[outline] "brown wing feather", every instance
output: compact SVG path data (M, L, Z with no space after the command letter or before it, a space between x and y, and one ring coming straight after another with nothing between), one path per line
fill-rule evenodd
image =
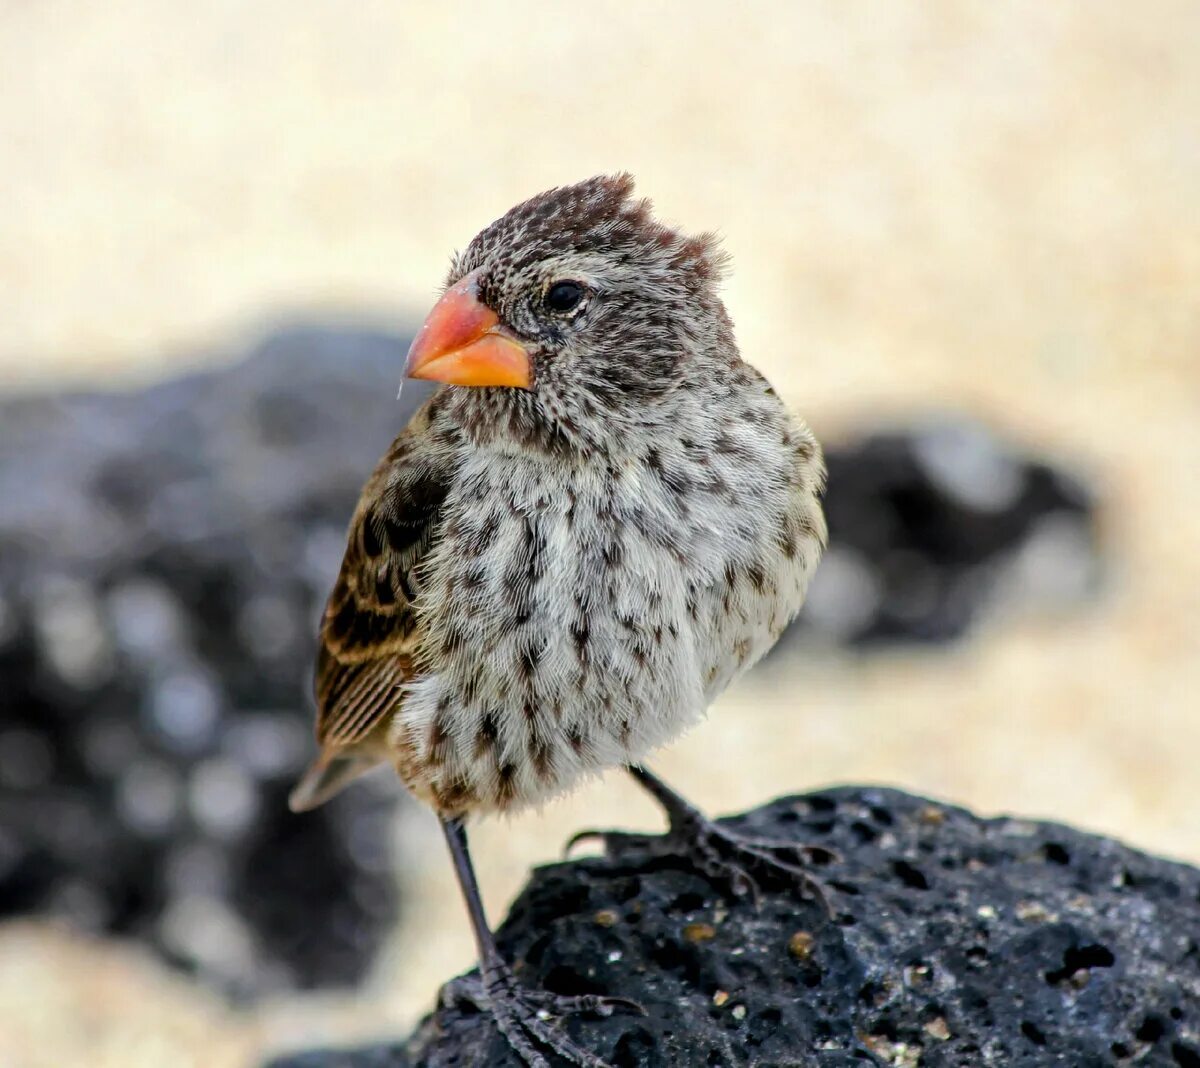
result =
M403 684L412 677L416 647L420 637L413 603L419 591L416 572L434 540L440 508L448 487L422 448L425 427L419 416L392 446L365 487L350 526L347 548L340 572L324 612L315 676L315 688L318 711L316 737L326 751L356 745L385 723L396 708Z

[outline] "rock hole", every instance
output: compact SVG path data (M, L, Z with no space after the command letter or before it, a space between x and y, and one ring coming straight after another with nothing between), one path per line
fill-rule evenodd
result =
M885 987L878 983L870 981L861 986L858 992L858 1001L865 1006L874 1007L881 1004L888 999Z
M884 826L892 826L895 821L891 812L887 809L881 806L871 806L870 812L875 821Z
M1041 1046L1045 1046L1047 1041L1045 1034L1036 1024L1031 1021L1023 1021L1020 1026L1020 1030L1024 1036L1036 1045Z
M652 1035L644 1028L639 1027L622 1035L615 1047L612 1059L613 1068L637 1068L649 1062L649 1055L653 1053L655 1043Z
M1064 866L1069 865L1071 858L1068 849L1060 843L1056 842L1048 842L1044 844L1042 849L1043 855L1048 862Z
M1115 962L1115 957L1107 947L1099 944L1093 944L1077 947L1070 947L1064 952L1062 968L1045 973L1045 981L1050 985L1055 985L1068 979L1081 969L1102 968L1110 968Z
M1200 1068L1200 1051L1193 1047L1176 1042L1172 1045L1171 1050L1172 1056L1176 1064L1182 1068Z
M878 832L868 824L862 821L855 821L851 826L850 830L857 841L862 844L868 844L874 842L879 836Z
M897 860L892 862L892 871L906 887L919 890L929 890L929 882L925 875L916 867L904 860Z
M559 994L570 996L599 993L598 987L585 976L571 967L563 965L559 965L552 968L545 976L544 985L547 990Z
M782 1022L782 1012L777 1008L771 1007L761 1012L758 1017L760 1021L767 1025L772 1027L777 1026Z
M641 893L641 881L636 876L619 881L613 885L612 892L617 902L626 903Z
M836 810L836 801L822 795L810 795L806 800L810 811L828 813Z
M1166 1027L1160 1016L1148 1015L1135 1032L1135 1036L1139 1041L1152 1044L1157 1042L1165 1033Z
M688 891L677 895L668 908L673 911L688 913L702 909L706 903L703 896L695 892Z
M679 973L688 985L694 987L702 986L701 965L696 953L690 949L671 942L666 942L653 948L651 955L653 962L665 971Z

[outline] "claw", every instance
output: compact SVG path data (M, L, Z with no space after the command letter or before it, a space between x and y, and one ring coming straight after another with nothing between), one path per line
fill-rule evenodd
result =
M652 841L655 836L612 830L586 829L573 835L564 846L563 853L564 859L570 856L575 847L581 843L593 840L600 841L606 853L611 852L613 847L618 843L641 844Z
M563 1016L579 1013L608 1017L618 1010L626 1010L645 1016L647 1010L640 1004L630 999L592 994L576 995L558 995L551 992L522 987L505 964L489 964L484 975L462 976L446 985L442 993L443 1004L467 1002L489 1013L511 1047L530 1068L549 1068L549 1063L536 1048L535 1043L548 1049L578 1068L612 1068L607 1062L573 1042L554 1024Z
M568 858L578 844L591 840L598 840L607 847L607 841L610 835L620 833L613 831L607 831L596 829L584 829L571 836L564 846L562 855L564 859Z
M564 857L568 857L580 843L598 840L608 853L619 842L648 844L658 853L681 854L691 860L698 870L715 883L724 883L737 898L750 897L756 908L761 908L762 890L750 869L758 868L783 874L796 883L829 914L834 914L824 887L800 858L807 857L814 864L823 865L837 860L837 853L824 847L742 835L692 812L676 815L667 834L660 837L610 830L586 829L573 835L564 846Z

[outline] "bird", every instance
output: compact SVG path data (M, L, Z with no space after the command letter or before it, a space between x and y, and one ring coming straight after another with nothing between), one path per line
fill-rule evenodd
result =
M484 912L467 844L467 821L541 804L607 769L624 768L663 806L670 826L660 848L690 857L704 873L744 894L766 868L817 888L803 859L776 843L744 837L712 819L646 768L646 757L698 722L716 696L771 648L799 610L828 536L821 503L826 474L820 444L760 373L742 359L719 291L729 263L714 232L691 235L660 221L623 172L554 188L518 204L478 233L453 259L443 290L407 354L405 376L439 384L370 474L350 522L345 556L323 614L315 674L318 756L289 798L294 811L311 809L378 764L391 764L408 790L433 810L441 824L477 943L478 976L456 980L452 993L488 1012L513 1051L532 1068L547 1068L546 1051L588 1068L605 1064L557 1026L568 1014L642 1010L623 997L561 996L521 985L499 951ZM611 844L619 831L581 832Z

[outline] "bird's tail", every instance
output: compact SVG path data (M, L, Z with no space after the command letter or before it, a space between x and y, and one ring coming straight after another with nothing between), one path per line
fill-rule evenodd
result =
M342 751L322 753L311 765L291 792L288 799L289 808L294 812L308 811L326 802L354 780L371 770L381 762L381 757L370 753Z

